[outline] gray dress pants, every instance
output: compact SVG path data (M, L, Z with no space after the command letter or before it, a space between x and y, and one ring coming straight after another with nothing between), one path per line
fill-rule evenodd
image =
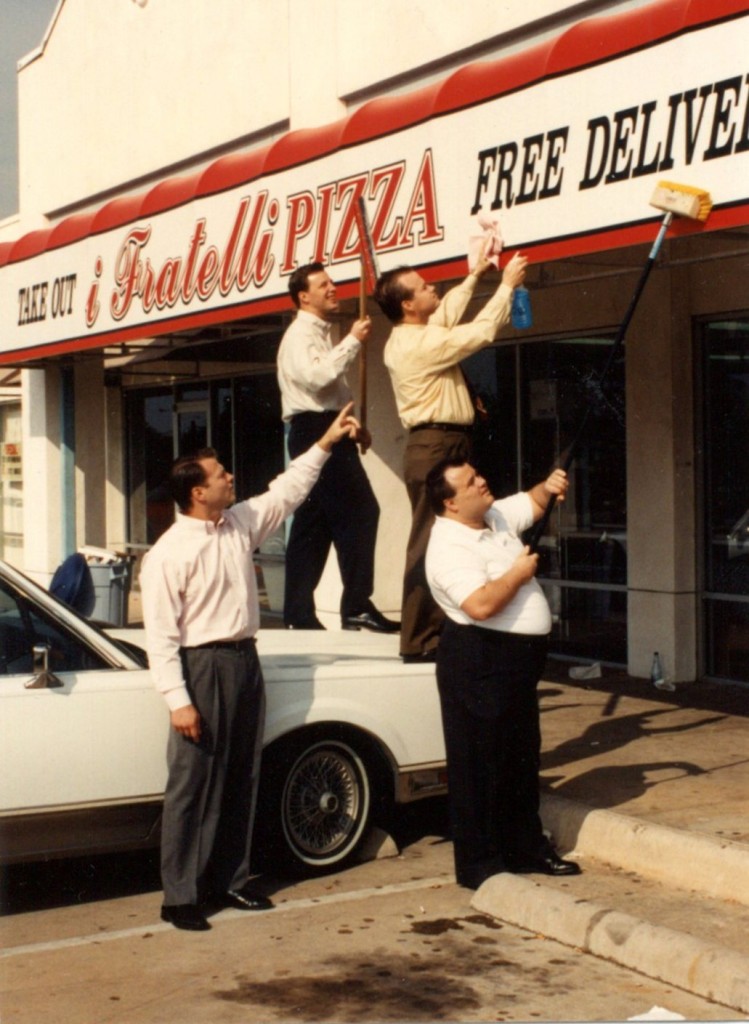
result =
M189 693L202 718L202 735L198 744L171 730L167 747L168 779L165 795L162 828L161 866L165 905L197 904L205 894L243 887L249 877L252 828L257 796L265 710L264 682L253 640L237 647L217 646L182 649L182 660Z

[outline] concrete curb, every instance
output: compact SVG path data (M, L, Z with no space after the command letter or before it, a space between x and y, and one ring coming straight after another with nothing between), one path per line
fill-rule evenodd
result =
M677 887L697 890L707 896L741 902L749 905L749 846L691 831L655 824L613 812L592 808L587 805L545 793L542 798L541 813L544 825L551 833L555 843L561 850L577 852Z
M749 958L720 945L707 943L681 932L651 924L621 912L557 891L540 883L510 874L499 874L488 879L473 896L472 907L501 920L590 953L745 1013L749 1013Z

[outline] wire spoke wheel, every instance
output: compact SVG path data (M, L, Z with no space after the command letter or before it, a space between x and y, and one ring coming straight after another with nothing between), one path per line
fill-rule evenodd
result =
M363 835L369 816L371 802L370 781L364 762L353 748L341 741L320 741L304 749L293 764L286 777L281 800L281 818L285 839L294 856L305 864L319 866L337 864L352 854Z

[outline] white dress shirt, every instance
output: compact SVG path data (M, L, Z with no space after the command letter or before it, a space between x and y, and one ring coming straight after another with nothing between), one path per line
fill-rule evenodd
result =
M282 414L285 422L298 413L305 412L340 411L352 398L345 373L360 351L360 343L351 333L338 342L338 326L304 310L299 310L284 335L279 348L277 360L277 375L282 398Z
M267 493L236 504L226 510L217 524L179 513L174 524L162 535L143 560L140 577L149 667L156 687L164 696L171 711L191 703L183 675L179 649L214 642L253 638L259 627L259 605L252 553L306 497L330 454L315 445L289 464L288 470L272 481Z
M534 523L531 500L527 493L522 492L495 502L485 516L486 528L478 530L442 516L437 517L433 526L426 554L426 576L434 599L452 620L462 625L478 625L484 628L527 635L545 635L551 630L551 616L547 600L540 585L535 577L523 585L506 607L488 619L479 622L466 614L461 608L464 601L488 581L499 578L507 572L525 548L520 534Z

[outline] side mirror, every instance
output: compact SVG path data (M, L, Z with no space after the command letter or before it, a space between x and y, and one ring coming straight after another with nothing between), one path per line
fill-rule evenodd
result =
M48 669L49 645L41 643L33 645L33 677L23 685L27 689L50 688L57 688L65 685Z

